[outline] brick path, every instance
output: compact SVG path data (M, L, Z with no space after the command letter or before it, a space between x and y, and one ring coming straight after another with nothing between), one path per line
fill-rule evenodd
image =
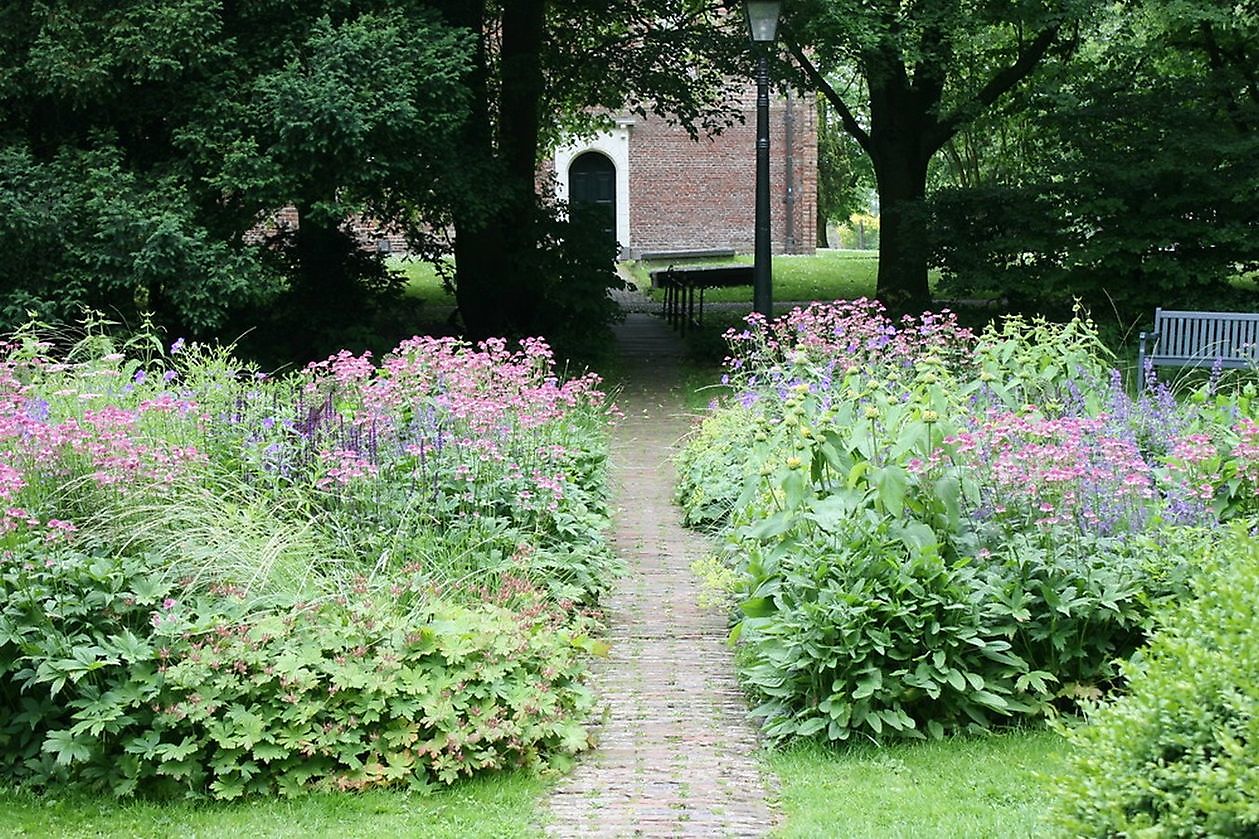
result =
M708 548L705 538L682 528L672 498L675 475L669 457L691 422L684 413L681 344L657 317L629 313L617 336L627 368L627 383L619 402L626 415L614 433L611 470L616 503L613 542L629 569L607 601L612 651L596 668L595 683L608 714L598 732L599 746L562 782L550 801L549 834L561 837L763 836L775 818L766 801L770 781L755 753L758 747L755 728L747 721L747 705L737 685L724 614L696 606L699 584L688 566Z

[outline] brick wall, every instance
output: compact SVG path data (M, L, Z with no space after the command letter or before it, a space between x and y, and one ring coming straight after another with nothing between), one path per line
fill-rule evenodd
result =
M656 118L638 119L630 129L630 250L635 254L657 251L723 249L751 252L754 241L755 166L755 86L750 84L740 99L745 119L716 137L693 141L685 131ZM812 253L816 246L817 133L813 97L770 99L770 185L773 252L777 253ZM788 114L793 119L791 153L787 151ZM793 200L788 200L787 159L791 159L790 185Z
M383 226L377 221L356 215L347 218L345 226L358 241L360 248L366 251L405 254L409 249L405 236L400 230ZM277 211L273 216L246 232L245 241L253 243L264 241L281 230L296 230L300 223L297 207L287 206Z

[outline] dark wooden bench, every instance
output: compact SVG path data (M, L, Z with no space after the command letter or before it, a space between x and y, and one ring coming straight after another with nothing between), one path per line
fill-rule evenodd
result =
M1138 368L1143 376L1147 363L1154 366L1195 367L1218 367L1231 369L1256 368L1259 364L1259 313L1249 313L1165 310L1155 309L1154 330L1140 333Z
M745 286L753 285L753 265L729 265L686 268L668 268L650 272L653 287L663 289L662 313L669 324L685 334L688 328L702 326L703 316L704 293L706 289Z

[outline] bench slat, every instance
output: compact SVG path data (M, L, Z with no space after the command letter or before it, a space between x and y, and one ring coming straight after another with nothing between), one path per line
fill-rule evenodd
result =
M1152 333L1142 333L1142 349L1138 360L1161 366L1182 366L1205 367L1219 363L1221 367L1233 369L1257 366L1259 359L1259 313L1215 312L1158 309L1155 310L1154 329ZM1146 341L1153 341L1153 346L1147 348Z

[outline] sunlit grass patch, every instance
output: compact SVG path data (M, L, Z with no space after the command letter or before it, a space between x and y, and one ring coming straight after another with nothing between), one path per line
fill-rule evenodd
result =
M894 744L879 748L869 744L832 748L805 741L768 758L781 783L782 805L786 819L778 835L785 837L830 837L894 839L985 837L1008 839L1046 835L1047 826L1042 819L1049 805L1049 790L1040 777L1057 769L1065 757L1066 742L1052 731L1036 730L973 738L954 738L934 742Z

